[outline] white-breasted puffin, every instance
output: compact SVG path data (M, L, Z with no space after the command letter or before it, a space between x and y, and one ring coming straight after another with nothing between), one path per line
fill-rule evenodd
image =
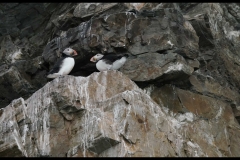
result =
M62 53L62 57L55 63L52 69L48 72L47 77L48 78L56 78L60 76L67 75L70 73L73 68L75 64L75 61L73 57L71 56L76 56L77 54L77 53L74 49L70 48L66 48Z
M90 61L94 62L98 62L96 64L96 68L100 71L113 70L117 70L123 66L127 59L128 55L128 54L123 55L109 54L105 55L98 53L100 54L97 54L90 59Z

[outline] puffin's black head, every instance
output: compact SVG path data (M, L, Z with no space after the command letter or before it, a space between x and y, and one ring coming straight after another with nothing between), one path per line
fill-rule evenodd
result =
M76 51L74 49L70 48L66 48L63 52L63 54L70 56L74 56L78 55Z

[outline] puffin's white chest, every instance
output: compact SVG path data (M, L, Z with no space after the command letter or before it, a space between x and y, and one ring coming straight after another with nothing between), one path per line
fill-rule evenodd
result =
M103 71L110 70L110 69L112 65L108 64L106 64L103 60L99 60L96 64L96 68L100 71Z
M126 57L122 57L121 59L117 60L112 64L112 68L111 69L113 70L117 70L123 66L127 59Z
M127 59L126 57L122 57L121 59L117 60L111 64L108 64L103 61L105 60L99 60L96 64L96 68L100 71L113 70L117 70L121 67L122 67L124 63L125 63Z
M60 69L58 73L61 75L66 75L70 73L73 68L75 64L75 62L74 58L70 57L68 57L64 59Z

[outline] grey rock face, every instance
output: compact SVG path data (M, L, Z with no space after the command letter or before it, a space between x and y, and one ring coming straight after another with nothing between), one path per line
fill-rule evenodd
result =
M199 156L208 157L239 157L239 133L240 111L239 91L240 86L239 67L240 63L239 52L239 3L102 3L0 3L0 109L0 156L20 156L31 157L35 156L84 157L141 157L146 156L161 157L195 157ZM67 46L76 50L79 54L75 57L75 65L70 75L52 80L46 79L46 74L60 57L62 52ZM102 72L98 73L95 64L88 60L97 53L108 54L128 54L129 58L119 71Z
M164 157L168 156L172 157L179 156L183 157L188 156L238 156L239 152L234 152L240 147L232 142L233 138L238 142L239 126L234 117L230 106L221 101L177 88L171 90L175 90L178 98L176 102L181 104L185 109L186 113L177 113L167 109L168 103L160 97L165 96L164 91L156 96L157 87L153 91L151 97L141 89L122 73L117 71L103 71L105 72L95 73L88 77L80 77L66 76L54 79L32 95L29 99L25 100L21 98L15 100L2 111L0 119L1 124L1 155L7 156L6 152L11 149L17 146L19 150L11 156L17 156L21 155L26 157L45 156L61 157L67 155L69 157L110 157L114 156L119 157ZM200 107L203 103L205 108ZM171 95L175 92L169 92ZM155 103L153 99L157 100Z
M130 78L135 81L141 81L141 82L145 81L158 80L159 82L163 81L167 81L177 79L183 79L191 75L194 70L193 67L189 66L187 62L186 62L184 58L176 53L172 53L170 52L166 54L152 53L148 53L137 56L139 58L129 59L120 70Z
M104 54L113 53L119 54L124 53L128 53L132 55L139 55L144 53L149 54L147 53L157 52L161 54L172 50L177 53L189 59L195 59L198 55L198 38L190 23L184 20L180 12L174 9L158 9L148 13L144 10L137 14L130 12L123 12L102 16L98 18L93 18L86 22L81 23L78 27L73 28L66 32L63 36L53 39L46 47L43 53L44 61L53 66L57 58L57 53L62 51L66 47L70 46L75 49L81 54L75 58L76 64L72 72L81 72L77 75L85 75L80 73L87 70L89 74L97 70L86 62L95 54L102 51ZM157 78L164 73L157 73L153 77L149 77L148 74L145 75L146 79L131 79L138 81L146 81ZM128 65L127 68L138 74L134 66ZM189 66L183 67L183 72L190 72L186 74L191 74L191 69L185 69ZM139 70L143 70L143 73L148 72L141 64ZM83 7L90 4L80 4L79 7ZM153 12L153 16L147 15ZM134 58L138 61L138 56ZM162 63L168 63L168 59L167 61Z
M61 18L57 18L61 12L66 12L62 17L65 21L69 21L72 17L67 17L67 13L70 12L71 7L75 5L70 3L65 5L60 3L58 4L36 3L1 3L0 6L0 45L1 43L0 52L0 59L1 77L3 83L0 84L1 88L5 88L0 96L0 108L4 107L8 104L14 99L18 97L23 97L27 98L35 91L44 85L47 81L45 77L47 70L45 63L41 55L44 47L51 36L54 36L57 27L62 29L63 26L60 25L56 26L52 25L52 21L57 22L61 21ZM15 65L14 72L6 72L9 74L13 74L17 73L17 75L10 75L13 77L20 75L19 82L15 82L4 78L5 70L6 68L10 68ZM68 25L70 26L74 26L74 22ZM19 87L17 89L15 83L17 83ZM78 19L73 22L79 21Z

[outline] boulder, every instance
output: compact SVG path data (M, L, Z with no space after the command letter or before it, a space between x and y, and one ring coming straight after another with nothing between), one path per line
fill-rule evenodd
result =
M160 157L213 156L224 157L239 156L238 148L239 138L239 125L233 115L231 107L221 101L177 88L171 94L177 94L178 98L176 101L187 110L185 113L175 113L167 108L168 103L162 103L161 100L156 101L152 100L148 93L141 89L125 75L117 71L106 71L98 73L94 73L87 77L64 76L47 83L43 88L34 93L31 97L26 100L22 98L16 99L1 111L0 120L1 124L0 131L1 134L0 155L5 156L10 156L6 151L13 149L17 150L11 156L18 156L33 157L39 156L48 157L119 157Z

